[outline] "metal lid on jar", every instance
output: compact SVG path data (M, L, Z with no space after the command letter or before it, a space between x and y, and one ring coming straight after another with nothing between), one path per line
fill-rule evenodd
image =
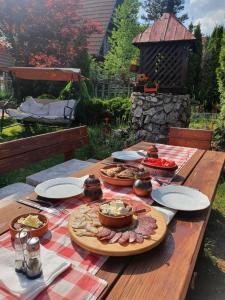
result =
M25 244L28 238L28 232L25 230L20 230L22 231L17 232L15 236L15 242L18 242L23 244L24 242Z
M137 172L135 177L138 179L144 179L149 178L150 180L150 173L143 168L140 168L138 172Z
M38 237L31 237L33 238L29 238L27 241L27 251L36 251L40 249L40 242Z

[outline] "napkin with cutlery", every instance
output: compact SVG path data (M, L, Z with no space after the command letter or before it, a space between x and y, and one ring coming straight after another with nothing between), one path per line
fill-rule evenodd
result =
M63 258L58 256L55 252L48 250L41 246L41 257L42 267L43 273L41 277L34 280L28 279L24 274L15 272L14 259L14 252L6 248L0 248L0 260L1 264L0 281L0 287L21 299L25 300L29 300L34 299L37 295L54 281L54 279L72 265L68 261Z

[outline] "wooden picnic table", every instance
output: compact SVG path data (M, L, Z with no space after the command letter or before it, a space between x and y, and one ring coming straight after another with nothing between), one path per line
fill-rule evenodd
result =
M154 249L148 252L136 256L126 257L113 257L109 258L96 275L108 282L108 286L104 291L100 298L103 299L149 299L165 299L169 300L184 299L190 282L207 223L211 211L211 207L205 210L196 212L178 212L168 227L168 232L164 241ZM182 168L175 179L175 184L181 184L198 189L209 197L210 201L213 201L216 190L224 164L225 158L225 153L212 151L198 150L195 153ZM5 207L0 209L0 235L7 230L9 220L19 214L26 212L33 212L37 210L24 206L18 203L13 203ZM91 173L98 175L98 171L104 164L104 160L73 174L73 176L80 177ZM150 144L146 142L141 142L129 148L129 150L137 150L142 149L146 150Z

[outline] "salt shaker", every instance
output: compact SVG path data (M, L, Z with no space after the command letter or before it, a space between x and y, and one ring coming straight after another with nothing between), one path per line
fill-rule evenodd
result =
M20 231L16 234L14 242L15 254L15 271L18 272L25 272L26 269L25 264L25 258L26 244L28 237L28 232L23 230L21 231Z
M149 196L152 189L151 178L149 172L145 171L142 167L136 175L136 179L133 186L133 191L136 195L144 197L145 196Z
M32 237L27 240L26 246L27 250L26 261L26 274L28 278L33 279L40 277L42 273L42 266L40 256L40 242L38 237Z
M89 176L84 182L84 195L91 200L96 201L101 199L103 194L102 192L100 180L94 175L89 175Z

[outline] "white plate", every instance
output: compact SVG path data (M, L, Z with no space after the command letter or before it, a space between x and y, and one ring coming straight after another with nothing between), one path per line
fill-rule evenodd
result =
M158 203L166 207L178 210L187 211L192 211L201 210L207 208L210 204L208 197L199 191L185 186L167 185L169 186L162 186L159 188L152 191L151 195L153 200L154 200Z
M116 151L118 152L114 152L110 155L114 158L122 160L130 161L143 159L143 156L139 155L136 151Z
M57 178L46 181L36 186L35 191L39 196L51 199L60 199L67 198L79 195L83 192L83 180L78 178L70 177L67 177L63 178Z

